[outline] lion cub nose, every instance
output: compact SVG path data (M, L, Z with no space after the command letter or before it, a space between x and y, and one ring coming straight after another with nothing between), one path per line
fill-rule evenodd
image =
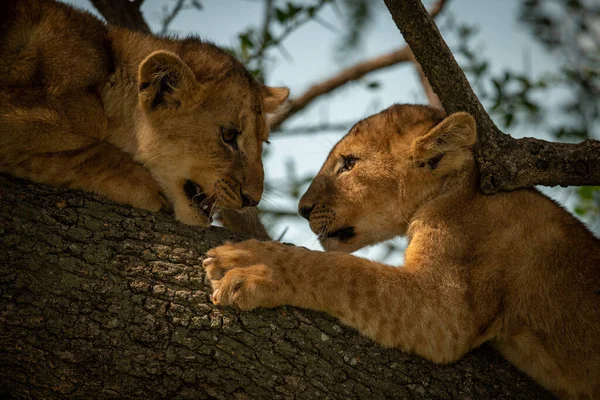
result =
M249 196L245 194L242 194L242 207L246 207L257 206L259 202L255 200Z
M299 208L299 212L301 216L307 220L309 220L310 216L311 213L315 206L314 204L310 206L300 206Z

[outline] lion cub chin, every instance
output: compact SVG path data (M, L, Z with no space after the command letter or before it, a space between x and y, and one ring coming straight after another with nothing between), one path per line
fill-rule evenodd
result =
M476 140L475 120L465 112L448 115L427 106L397 105L357 123L334 148L300 202L299 210L327 250L351 251L406 233L409 239L403 268L377 263L337 251L323 253L273 242L250 241L222 246L208 252L204 264L213 288L213 303L244 309L291 305L328 312L382 344L411 352L438 363L451 363L485 342L491 342L504 357L561 398L600 399L600 243L582 223L534 188L485 196L479 190L477 169L471 149Z
M209 226L215 211L220 208L238 209L259 204L263 189L262 145L268 136L266 117L285 102L290 91L286 88L270 87L257 83L240 62L219 48L195 38L173 40L106 25L90 14L51 0L3 1L0 7L0 171L47 184L85 190L103 195L115 201L153 211L172 207L177 219L190 225Z

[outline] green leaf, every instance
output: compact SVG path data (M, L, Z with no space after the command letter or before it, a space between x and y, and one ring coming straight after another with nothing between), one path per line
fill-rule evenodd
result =
M239 34L238 36L240 40L240 43L242 48L251 49L254 47L254 43L252 41L250 37L250 33L246 33L242 34Z
M273 40L273 37L270 31L267 30L265 33L264 41L265 41L264 45L265 47L269 45Z
M488 68L488 62L482 62L478 64L476 64L473 68L473 72L475 76L482 76Z
M523 105L530 113L535 114L539 112L540 111L540 107L526 99L525 98L522 102Z
M504 123L505 127L509 128L514 120L514 114L512 113L507 113L504 117Z
M275 8L275 15L278 22L282 24L285 23L288 18L287 13L278 8Z
M577 215L581 216L585 216L587 214L587 210L581 207L575 207L574 210Z
M297 14L303 10L303 8L301 7L299 7L290 2L288 2L287 5L288 10L287 13L289 19L290 19L294 18Z
M464 24L458 28L458 34L461 39L465 40L472 36L472 35L476 33L476 29L472 26L471 26Z
M495 77L494 79L493 77L492 82L498 94L498 97L503 97L503 89L501 83Z
M595 192L600 191L600 186L582 186L578 188L577 192L580 197L585 200L592 200Z

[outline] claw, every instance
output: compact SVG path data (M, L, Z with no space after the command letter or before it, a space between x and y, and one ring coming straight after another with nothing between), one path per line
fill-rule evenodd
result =
M216 289L211 296L211 301L216 304L218 300L218 296L220 289Z
M203 264L202 262L203 267L207 267L213 263L214 263L214 259L215 258L209 257L205 259L204 258Z

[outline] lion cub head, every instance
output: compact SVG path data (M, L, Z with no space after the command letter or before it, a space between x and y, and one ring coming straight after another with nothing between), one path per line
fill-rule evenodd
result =
M257 83L241 63L217 47L195 40L181 41L175 51L158 50L149 55L139 64L138 77L139 90L136 127L138 140L138 160L145 164L160 184L172 204L177 219L191 225L209 226L214 212L219 208L238 208L257 205L262 196L264 172L261 159L263 142L269 137L265 114L274 112L288 97L289 89L270 87Z
M311 229L317 234L322 245L326 250L351 251L404 234L410 221L417 209L436 197L442 195L453 180L449 178L472 170L474 159L470 148L476 141L475 119L465 113L457 113L446 117L443 111L426 106L408 105L395 105L384 111L359 122L349 132L332 150L318 174L299 202L299 213L309 221Z

